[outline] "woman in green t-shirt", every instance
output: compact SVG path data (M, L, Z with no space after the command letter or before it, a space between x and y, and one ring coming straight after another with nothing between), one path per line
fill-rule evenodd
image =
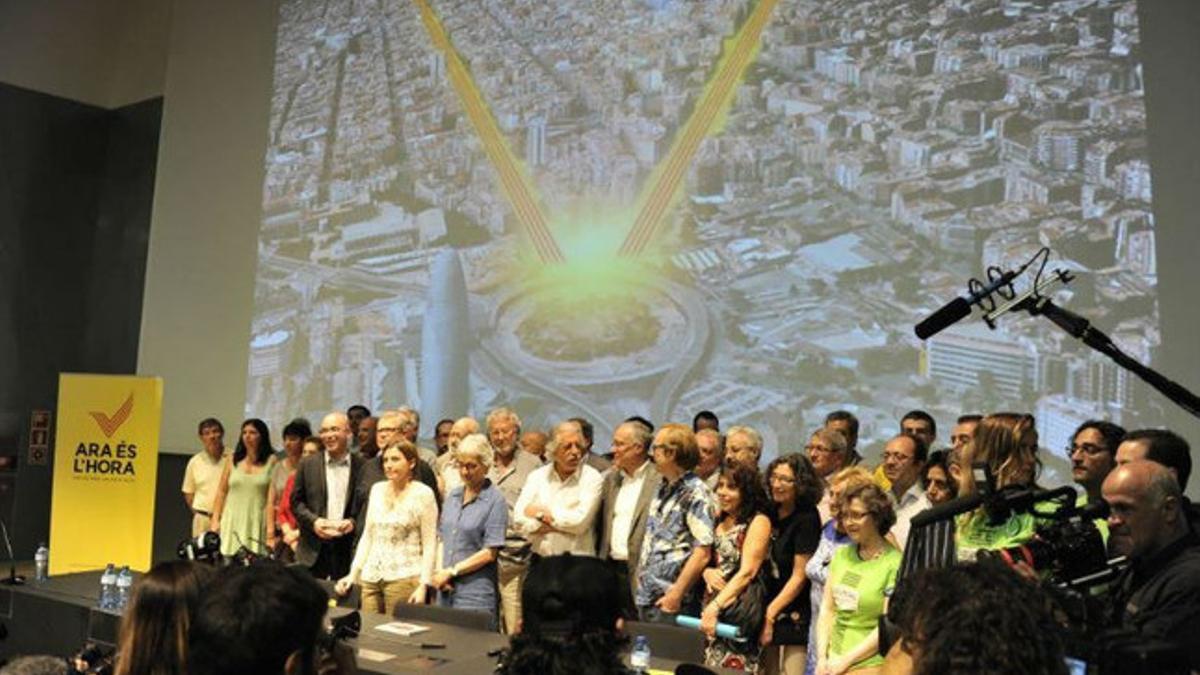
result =
M878 673L884 659L878 654L878 619L886 610L886 599L892 591L902 558L899 550L884 538L896 519L892 503L882 489L872 483L855 487L843 494L838 517L852 543L837 550L833 557L817 626L817 675L866 674Z
M1013 486L1032 485L1038 469L1037 451L1038 439L1034 418L1029 414L997 413L985 417L976 428L971 442L964 448L962 458L964 470L960 472L959 497L975 494L978 490L970 467L977 463L986 463L998 490ZM1032 513L1015 513L1002 523L990 523L982 508L959 516L956 525L956 547L958 559L964 561L974 560L979 550L992 550L1019 545L1032 539L1037 523Z

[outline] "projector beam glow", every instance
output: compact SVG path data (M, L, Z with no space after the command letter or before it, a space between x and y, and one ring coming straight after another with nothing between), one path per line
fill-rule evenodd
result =
M444 53L447 74L467 115L481 140L487 155L500 180L502 188L529 237L540 260L545 263L564 262L564 256L548 226L529 179L519 162L514 158L498 126L465 64L455 48L428 0L415 0L425 27L435 48Z
M641 206L632 228L620 249L620 255L633 256L641 254L654 237L666 212L676 201L682 180L703 140L716 129L731 105L733 97L747 67L757 53L761 35L778 0L759 0L751 14L737 33L726 45L728 49L719 63L714 77L709 81L698 105L673 143L666 160L657 166L639 202Z

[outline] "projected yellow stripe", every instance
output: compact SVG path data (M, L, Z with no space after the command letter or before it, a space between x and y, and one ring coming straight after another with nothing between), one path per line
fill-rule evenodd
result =
M676 200L680 184L700 145L730 106L733 96L746 68L756 54L761 34L778 0L759 0L751 14L733 39L731 47L718 65L717 74L708 84L700 102L673 143L665 162L660 163L652 174L647 189L639 199L640 206L634 225L620 249L621 255L635 255L642 252L655 234L665 213Z
M473 80L469 70L452 44L440 20L427 0L416 0L423 22L435 48L443 52L445 56L447 74L466 113L482 142L487 156L499 176L502 187L520 222L528 234L540 259L544 262L561 262L565 259L547 224L547 219L536 199L529 179L513 156L497 124Z

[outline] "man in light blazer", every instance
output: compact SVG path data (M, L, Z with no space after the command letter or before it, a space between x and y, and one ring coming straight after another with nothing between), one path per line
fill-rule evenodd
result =
M653 431L645 424L637 421L628 421L618 426L613 435L613 465L605 474L601 492L601 516L598 520L599 557L610 562L621 583L622 603L627 617L636 618L633 600L634 586L638 577L637 567L644 537L648 508L660 486L661 476L648 456Z
M357 517L361 506L358 487L363 466L363 457L349 452L351 432L348 418L343 412L333 412L323 418L319 433L325 451L304 458L298 467L291 499L293 512L300 526L301 534L296 553L297 562L309 567L315 577L323 579L338 579L347 574L352 560Z

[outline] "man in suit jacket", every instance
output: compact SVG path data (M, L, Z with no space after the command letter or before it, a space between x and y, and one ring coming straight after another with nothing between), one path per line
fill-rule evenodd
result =
M348 452L351 434L349 421L345 413L335 412L323 417L319 433L325 451L304 458L298 467L291 499L293 512L300 526L301 534L296 553L297 562L309 567L315 577L337 579L347 574L352 560L357 515L361 507L359 485L363 464L361 456Z
M601 494L601 516L598 520L599 557L611 562L621 583L622 603L628 617L636 618L633 601L634 585L638 576L637 568L644 536L648 508L660 486L661 476L648 456L652 435L651 428L635 420L619 425L613 435L613 467L605 474Z

